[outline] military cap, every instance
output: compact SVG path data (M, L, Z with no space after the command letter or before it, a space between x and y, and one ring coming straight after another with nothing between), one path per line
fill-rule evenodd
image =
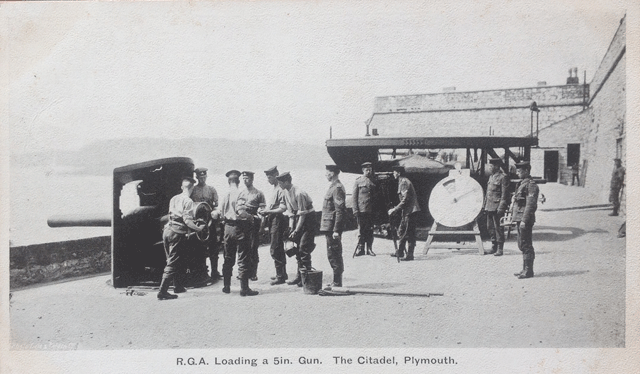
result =
M255 173L251 171L243 171L242 174L242 176L249 176L253 177Z
M331 171L335 173L339 173L340 171L340 169L335 165L326 165L326 170Z
M489 161L490 164L497 164L497 165L501 163L502 161L502 159L498 157L493 157L495 158L490 158Z
M292 178L289 172L285 172L281 174L275 177L279 181L291 181Z
M268 175L278 175L279 173L277 167L278 166L273 166L273 167L264 171L265 174Z
M182 181L187 180L193 184L194 183L196 183L196 180L190 176L183 176L181 180Z
M365 162L360 166L363 168L368 167L372 167L372 163L370 162Z
M516 163L515 167L519 169L522 168L526 168L530 169L531 167L530 162L528 161L523 161Z
M394 165L393 167L392 165L392 171L396 171L400 173L404 174L406 170L405 169L403 166L398 165Z
M225 174L226 177L230 177L230 175L235 174L238 176L242 175L241 174L241 172L237 170L233 169L229 171Z
M196 168L194 171L197 176L204 175L206 175L208 170L207 168L199 167L200 168Z

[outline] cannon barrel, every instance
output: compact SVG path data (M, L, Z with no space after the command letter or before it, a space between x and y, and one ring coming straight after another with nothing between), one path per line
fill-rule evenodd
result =
M99 214L81 214L59 215L52 216L48 218L47 223L49 227L111 227L112 223L110 214Z

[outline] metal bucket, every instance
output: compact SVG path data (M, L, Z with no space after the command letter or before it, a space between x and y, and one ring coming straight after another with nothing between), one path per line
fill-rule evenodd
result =
M303 286L303 290L305 294L316 295L322 287L323 271L318 271L312 268L311 270L301 269L301 277Z

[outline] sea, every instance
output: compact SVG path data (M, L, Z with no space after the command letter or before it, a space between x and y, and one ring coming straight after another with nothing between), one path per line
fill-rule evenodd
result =
M10 247L112 235L110 227L78 227L50 228L46 222L49 217L60 215L95 214L99 215L112 214L112 176L82 175L78 170L71 167L44 167L12 168L10 174ZM323 197L329 185L323 168L316 169L290 170L293 184L305 191L311 196L316 210L321 210ZM137 198L135 184L129 184L122 189L120 204L123 212L137 207ZM228 190L227 179L223 174L209 174L207 184L212 185L221 197ZM254 186L265 193L267 197L271 188L264 173L255 170ZM349 194L358 175L341 173L340 178Z

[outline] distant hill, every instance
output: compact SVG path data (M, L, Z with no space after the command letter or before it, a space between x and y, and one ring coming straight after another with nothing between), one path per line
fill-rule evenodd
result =
M324 164L331 161L324 146L298 143L255 140L206 139L194 137L176 140L157 138L133 138L106 140L95 142L76 151L50 151L19 153L11 153L11 167L32 167L45 166L67 171L67 173L90 175L110 175L115 167L162 158L179 156L192 158L197 166L202 165L209 168L211 173L223 173L232 168L260 171L278 164L280 170L288 170L322 168Z

